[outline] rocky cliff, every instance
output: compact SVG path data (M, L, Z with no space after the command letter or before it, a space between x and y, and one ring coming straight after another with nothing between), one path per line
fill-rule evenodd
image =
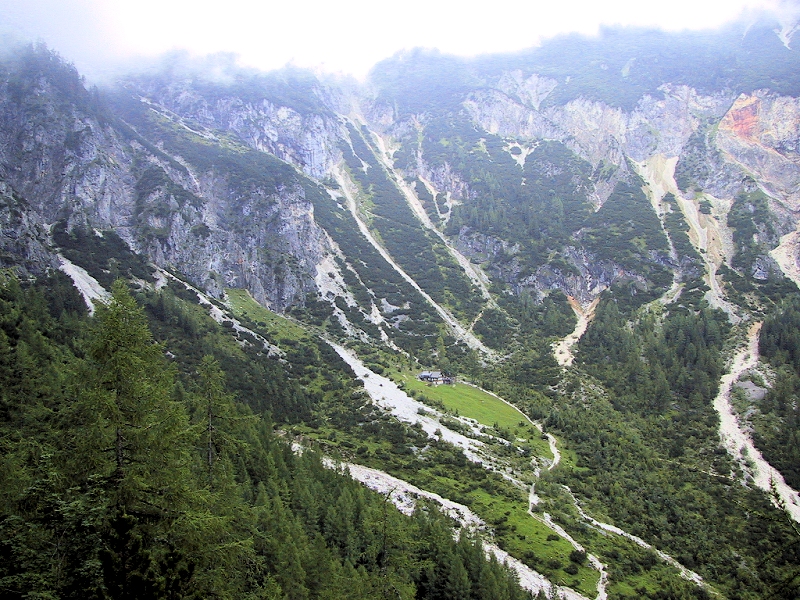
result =
M766 193L792 212L800 211L800 99L783 97L760 89L751 95L741 94L719 122L716 138L717 147L730 162L740 167L743 172L752 176Z
M30 50L7 67L4 84L0 88L0 176L8 197L29 207L15 227L9 225L18 213L5 204L4 250L26 256L31 268L43 269L54 261L42 238L31 233L37 223L50 225L59 220L91 229L114 229L130 246L160 266L178 270L217 296L227 287L246 287L262 303L279 311L303 302L306 292L314 290L314 277L330 246L314 220L312 207L300 177L289 170L271 179L242 181L229 171L241 160L258 161L237 147L220 150L218 164L193 163L157 140L144 137L97 98L86 92L76 74L46 50ZM144 119L151 118L166 130L185 133L184 148L193 151L209 141L178 118L142 105ZM295 123L285 111L273 110L279 121ZM243 111L228 116L234 123L243 123ZM309 150L309 169L317 169L314 151ZM39 240L27 242L23 251L18 248L22 240ZM295 147L286 142L287 153Z
M769 197L777 229L769 239L762 234L761 257L753 272L773 272L768 252L778 246L777 238L795 230L798 193L798 129L797 100L763 90L737 96L726 90L706 94L688 85L663 84L656 94L645 94L631 111L608 105L601 101L578 98L557 106L546 101L561 83L537 73L524 76L520 70L503 73L494 86L470 93L463 102L463 109L480 132L502 138L523 170L528 155L543 141L557 141L594 167L589 198L597 210L606 202L620 182L629 178L632 170L644 176L647 194L664 186L661 173L648 180L648 171L639 167L657 160L678 160L677 183L688 195L688 202L699 202L705 196L722 210L715 217L725 225L727 213L737 197L752 190L751 181ZM601 261L595 253L572 242L558 249L572 269L545 264L527 276L518 259L520 245L500 234L486 235L472 227L460 229L458 245L468 254L484 264L492 278L515 289L534 288L539 295L557 288L587 304L602 291L622 279L643 281L643 276L612 261ZM415 174L431 178L439 172L460 183L452 192L460 201L470 197L470 175L446 161L431 165L424 153L417 153ZM655 199L654 210L665 220L663 209L658 204L666 188ZM676 266L663 258L658 260L672 270ZM727 250L728 261L735 250Z
M692 86L693 74L658 82L629 60L614 74L605 62L579 70L517 59L460 66L448 76L436 81L435 71L409 74L410 82L381 75L364 87L291 69L268 75L235 71L212 75L186 67L130 77L107 95L87 91L77 73L47 49L29 49L6 62L0 94L0 176L11 204L29 207L15 212L6 207L3 244L9 255L24 255L31 270L46 268L54 259L46 228L58 221L87 228L116 230L130 247L158 265L174 269L219 297L226 287L246 287L259 302L280 311L303 303L309 291L353 309L350 319L386 325L373 307L402 304L393 292L382 295L375 290L389 263L380 258L360 261L349 253L365 241L358 227L370 228L372 250L399 261L405 271L420 272L415 283L445 308L460 306L462 299L446 299L437 274L455 273L447 255L464 255L480 266L497 291L516 296L527 290L539 299L557 289L586 305L615 284L642 299L654 297L700 268L696 252L713 252L713 272L725 265L760 282L779 275L776 251L784 273L798 266L792 244L781 242L795 231L800 201L799 108L796 98L760 88L741 93L735 85ZM381 200L411 204L402 214L428 214L418 223L419 255L431 257L424 269L388 241L398 233L381 220L395 210ZM759 216L754 246L731 223L760 202L750 196L757 190L765 195L769 217ZM620 86L643 90L634 103L602 84L598 93L575 93L584 77L619 78ZM336 183L349 168L355 204L350 212ZM420 105L427 76L445 100ZM704 222L713 223L727 247L707 243ZM671 209L663 202L666 193L679 196ZM681 244L686 230L693 251ZM435 237L421 230L439 228Z
M306 91L311 98L300 98L296 107L279 104L279 100L263 96L270 93L270 87L259 87L257 81L248 89L234 88L202 82L198 85L186 80L172 81L163 84L158 80L139 80L127 87L134 93L169 117L202 129L208 135L223 132L230 132L241 142L256 150L271 154L302 169L309 176L321 179L329 175L332 169L342 158L338 140L342 137L342 127L340 119L322 103L327 95L321 84L315 81ZM293 98L282 100L291 102Z

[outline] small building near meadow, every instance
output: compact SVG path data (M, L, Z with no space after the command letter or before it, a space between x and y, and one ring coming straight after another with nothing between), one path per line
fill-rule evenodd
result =
M422 371L418 376L418 380L436 384L440 383L451 384L455 382L455 378L440 371Z

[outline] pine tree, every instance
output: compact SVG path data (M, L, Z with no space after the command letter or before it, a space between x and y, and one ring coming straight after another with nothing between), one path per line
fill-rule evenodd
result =
M253 550L253 537L256 526L256 516L242 500L242 490L235 478L236 466L233 460L248 452L248 444L242 440L247 426L258 420L244 409L238 410L232 395L225 392L225 377L216 360L210 356L205 356L198 367L199 389L195 401L194 428L200 460L198 476L203 493L204 505L207 510L204 514L193 513L202 531L197 551L202 558L203 570L197 577L204 587L221 596L226 589L236 597L242 596L243 582L238 576L242 565L256 566L249 575L259 577L260 567ZM245 473L246 469L240 466L239 473Z

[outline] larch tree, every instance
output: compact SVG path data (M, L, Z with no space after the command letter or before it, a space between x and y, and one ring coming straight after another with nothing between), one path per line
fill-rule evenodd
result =
M193 568L190 560L181 557L192 544L186 538L187 532L195 528L187 523L198 516L194 510L202 501L191 470L193 438L184 406L172 399L175 380L174 369L167 363L162 347L154 342L144 314L122 281L116 281L110 302L98 307L95 326L86 345L86 360L80 376L77 410L83 426L75 430L76 468L81 469L91 502L100 505L103 517L100 526L104 543L99 555L102 566L104 587L111 596L121 598L164 596L167 589L182 590L188 585Z

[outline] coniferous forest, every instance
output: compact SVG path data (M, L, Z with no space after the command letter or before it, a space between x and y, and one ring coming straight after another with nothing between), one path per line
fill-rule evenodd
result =
M209 332L201 345L210 352L184 371L164 356L164 347L153 339L145 312L121 279L113 285L113 297L89 321L81 298L62 275L40 285L22 287L17 279L5 272L0 293L2 372L2 519L0 583L5 597L121 598L373 598L415 595L419 598L526 598L513 575L496 561L486 561L480 540L466 532L453 539L451 522L433 507L420 506L411 518L401 514L382 496L372 493L337 470L326 468L315 451L296 452L276 434L268 412L257 413L230 393L215 353L229 353L221 332ZM214 322L198 325L215 329Z
M563 35L524 52L461 58L427 50L404 51L375 65L364 84L293 67L262 73L219 57L173 56L94 87L65 59L42 43L15 46L0 53L0 599L347 599L788 600L800 597L800 232L800 58L785 24L761 19L699 34L611 28L592 38Z

